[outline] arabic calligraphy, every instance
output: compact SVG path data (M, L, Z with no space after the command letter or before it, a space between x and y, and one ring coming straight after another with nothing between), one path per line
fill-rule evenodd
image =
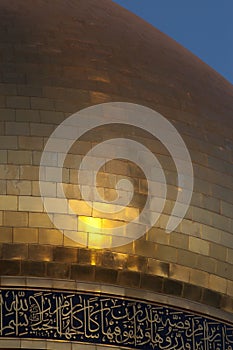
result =
M204 316L166 306L108 296L71 292L63 292L39 290L0 289L0 337L14 337L61 340L85 342L100 344L113 345L135 349L148 350L233 350L233 326Z

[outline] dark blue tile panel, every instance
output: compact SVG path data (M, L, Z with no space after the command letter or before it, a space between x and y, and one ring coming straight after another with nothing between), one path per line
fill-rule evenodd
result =
M201 315L179 309L161 305L103 295L99 295L74 292L65 292L37 290L0 289L0 337L9 337L62 340L111 345L135 349L158 350L156 349L169 350L173 349L180 350L233 350L233 325Z

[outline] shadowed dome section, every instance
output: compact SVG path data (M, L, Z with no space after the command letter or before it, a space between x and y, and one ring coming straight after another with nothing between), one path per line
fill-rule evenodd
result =
M144 92L143 98L149 101L155 101L159 104L196 112L202 117L215 121L219 119L219 112L224 123L228 124L229 107L232 112L232 85L199 59L167 36L154 28L146 22L108 0L97 1L93 0L87 2L79 1L57 0L53 3L38 0L32 1L10 1L2 0L0 5L1 9L1 40L6 49L2 51L2 72L5 77L10 70L12 76L15 69L19 72L18 81L36 84L52 84L73 88L85 88L84 83L96 82L99 90L117 95L120 87L130 98L139 97L135 95L138 84ZM109 71L109 79L97 75L98 71L105 70L107 66ZM124 75L124 81L115 81L117 72ZM86 71L88 66L96 71L96 78ZM35 68L40 69L40 80L35 74ZM96 86L90 85L87 89L95 90ZM7 26L10 20L11 26Z
M101 283L181 297L232 312L233 282L233 222L232 211L233 207L232 164L233 86L212 69L184 48L153 27L109 0L25 0L0 0L0 138L1 159L0 172L0 231L1 253L0 275L27 276ZM175 165L165 147L152 138L151 134L136 128L98 128L83 136L80 147L73 147L66 158L63 175L65 193L73 206L83 207L83 223L93 220L93 215L84 204L78 189L77 168L84 155L96 144L113 137L127 137L141 142L157 155L165 170L168 186L167 203L163 214L156 225L141 238L125 246L104 250L89 248L70 240L51 223L43 207L38 184L40 159L47 139L61 122L73 113L99 103L120 101L140 104L158 111L174 125L183 138L191 155L194 169L194 192L191 205L182 223L169 235L165 233L166 224L175 202L178 190ZM125 222L143 207L147 193L147 185L142 171L129 162L118 161L107 164L101 171L98 184L100 192L109 200L114 199L114 186L119 179L128 178L133 182L135 193L128 215L122 217ZM59 220L64 223L66 218L62 215Z

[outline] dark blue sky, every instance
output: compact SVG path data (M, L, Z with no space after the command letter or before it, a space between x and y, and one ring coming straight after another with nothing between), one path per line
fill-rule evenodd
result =
M135 13L149 22L187 48L216 70L233 84L233 0L115 0L115 2Z

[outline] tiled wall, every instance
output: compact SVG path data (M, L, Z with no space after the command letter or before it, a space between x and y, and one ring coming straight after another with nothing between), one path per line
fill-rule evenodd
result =
M161 45L149 28L140 29L146 38L136 37L135 43L142 45L138 57L133 56L134 48L126 44L132 34L128 28L125 34L125 41L121 42L121 29L114 24L117 20L105 13L106 23L113 23L112 42L97 20L91 27L81 21L81 38L66 50L67 41L75 30L80 33L74 21L63 18L62 22L66 29L59 32L57 41L51 38L58 35L45 15L41 29L30 20L22 24L17 32L17 23L12 28L13 17L6 16L3 9L1 13L1 31L0 37L2 52L0 94L0 249L1 254L0 275L47 277L102 282L177 295L228 310L232 310L233 284L233 219L232 154L232 118L229 94L223 93L225 86L221 79L188 55L183 56L170 46L176 60L171 60L165 50L161 50L161 61L156 62L161 68L151 67L157 54L148 43L155 42L155 48ZM77 168L83 155L97 143L109 137L130 137L144 144L157 155L165 171L168 184L168 196L164 212L155 226L141 238L130 244L107 250L86 249L68 238L54 227L44 210L38 186L40 157L47 140L55 128L72 113L94 104L111 101L123 101L145 105L156 110L169 119L181 134L190 152L194 168L195 184L191 205L184 219L174 232L166 234L164 230L178 191L176 184L176 169L165 148L143 131L132 128L93 131L84 136L78 148L74 146L66 159L63 177L65 191L71 205L80 207L84 216L94 215L83 202L77 187ZM130 215L142 208L147 194L147 189L141 172L132 163L115 161L105 165L98 179L100 191L107 198L112 198L115 183L126 176L134 182L135 194L131 206ZM37 14L31 11L31 19L40 18L40 9ZM129 213L119 219L123 223L129 221ZM64 224L65 215L61 215L57 220ZM55 193L59 197L56 188L51 188L51 196ZM169 67L169 78L163 66ZM123 27L128 23L123 15ZM45 36L46 30L54 35ZM92 16L99 16L94 10Z

